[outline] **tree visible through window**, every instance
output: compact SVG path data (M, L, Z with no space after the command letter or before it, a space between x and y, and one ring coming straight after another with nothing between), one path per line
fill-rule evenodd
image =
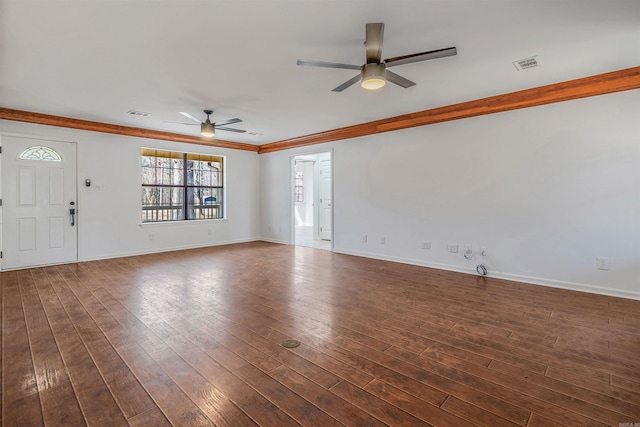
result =
M295 174L295 202L304 202L304 173L301 171L296 171Z
M142 222L153 222L223 218L224 212L223 193L223 157L147 149L143 149L141 154L142 184Z

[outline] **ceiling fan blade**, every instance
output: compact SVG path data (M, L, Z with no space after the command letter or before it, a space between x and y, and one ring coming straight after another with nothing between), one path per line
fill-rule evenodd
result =
M216 121L213 125L217 128L219 128L219 126L223 126L236 123L242 122L242 120L238 118L234 118L230 119L221 121Z
M324 67L328 68L351 69L359 70L362 66L348 64L338 63L329 62L317 61L297 60L297 65L300 66Z
M229 131L231 132L244 133L247 131L245 130L237 129L233 128L221 127L216 126L215 129L218 130Z
M189 123L174 121L168 121L164 120L161 122L166 123L176 124L187 125L196 125L200 123Z
M361 77L362 76L358 75L345 82L332 90L332 91L337 92L341 92L347 88L351 86L361 80Z
M384 24L382 23L366 23L366 39L365 43L366 49L366 63L380 63L381 59L383 42Z
M398 85L404 88L408 88L417 84L399 75L388 70L386 70L386 79L390 82Z
M202 121L201 120L196 118L190 114L186 112L181 112L179 113L186 117L198 123L202 123Z
M409 55L400 56L392 58L385 59L384 61L387 67L406 64L416 62L433 59L451 56L455 56L457 52L456 46L448 48L413 54Z

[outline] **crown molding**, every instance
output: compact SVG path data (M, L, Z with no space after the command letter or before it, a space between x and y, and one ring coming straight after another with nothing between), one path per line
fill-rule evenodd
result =
M473 117L560 102L640 88L640 66L621 70L559 83L524 90L490 97L398 116L308 135L261 145L258 152L261 154L304 146L360 137L369 135Z
M378 120L261 145L257 145L199 137L154 130L97 122L5 108L0 108L0 119L98 132L144 138L196 144L257 152L261 154L317 144L421 126L554 103L640 88L640 66L612 72L485 98Z
M76 129L81 130L160 140L171 141L243 150L258 152L258 146L250 144L213 139L196 136L192 136L154 130L98 122L64 117L33 112L4 108L0 108L0 119Z

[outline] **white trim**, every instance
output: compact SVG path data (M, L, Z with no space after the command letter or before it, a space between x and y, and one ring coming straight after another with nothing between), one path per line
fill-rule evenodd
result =
M287 245L291 245L294 244L290 242L285 240L281 240L263 237L262 237L258 239L257 240L271 243Z
M488 277L556 288L610 296L636 300L640 300L640 292L635 292L619 289L606 288L573 282L567 282L550 279L519 275L489 270ZM332 251L337 253L381 260L421 266L431 268L462 273L466 274L477 275L475 269L446 264L432 263L410 259L376 254L365 252L347 250L334 247Z
M262 239L242 239L240 240L234 240L208 243L204 243L191 245L187 245L165 248L118 253L105 254L93 257L86 257L77 262L83 262L126 257L134 256L147 255L158 253L171 252L176 251L218 246L259 241Z
M331 231L330 250L333 250L335 236L334 233L334 207L335 203L334 196L334 188L335 182L334 167L335 163L334 154L334 148L325 149L320 149L316 151L305 151L289 155L289 181L290 185L289 192L290 220L290 240L285 244L290 244L295 245L295 173L296 159L301 158L299 160L313 162L314 166L314 174L313 178L314 192L314 211L313 232L316 237L320 238L319 226L320 218L319 188L320 182L319 168L322 155L327 154L330 162L331 170L331 184L330 191L332 203L331 208ZM280 243L280 241L274 240L266 240L275 243ZM303 157L310 157L306 159Z
M179 220L165 221L156 221L152 222L138 223L138 226L142 228L151 227L161 227L187 225L194 225L207 223L208 224L218 222L226 222L230 219L226 218L210 218L206 219Z

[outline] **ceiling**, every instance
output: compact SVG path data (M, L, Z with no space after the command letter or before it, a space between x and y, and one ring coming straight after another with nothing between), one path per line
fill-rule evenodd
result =
M217 132L220 139L259 145L355 124L632 67L640 65L640 1L627 0L252 0L0 0L0 107L197 136L200 127L166 123L162 121L187 121L178 112L185 111L204 119L203 108L215 109L214 120L240 117L244 121L232 126L258 135ZM391 84L371 93L355 85L339 94L330 90L358 73L354 70L296 67L296 59L363 64L365 60L364 40L366 22L385 22L383 58L455 46L458 56L398 66L392 70L418 84L407 89ZM512 62L538 54L544 66L518 72ZM128 110L150 113L150 117L130 116Z

